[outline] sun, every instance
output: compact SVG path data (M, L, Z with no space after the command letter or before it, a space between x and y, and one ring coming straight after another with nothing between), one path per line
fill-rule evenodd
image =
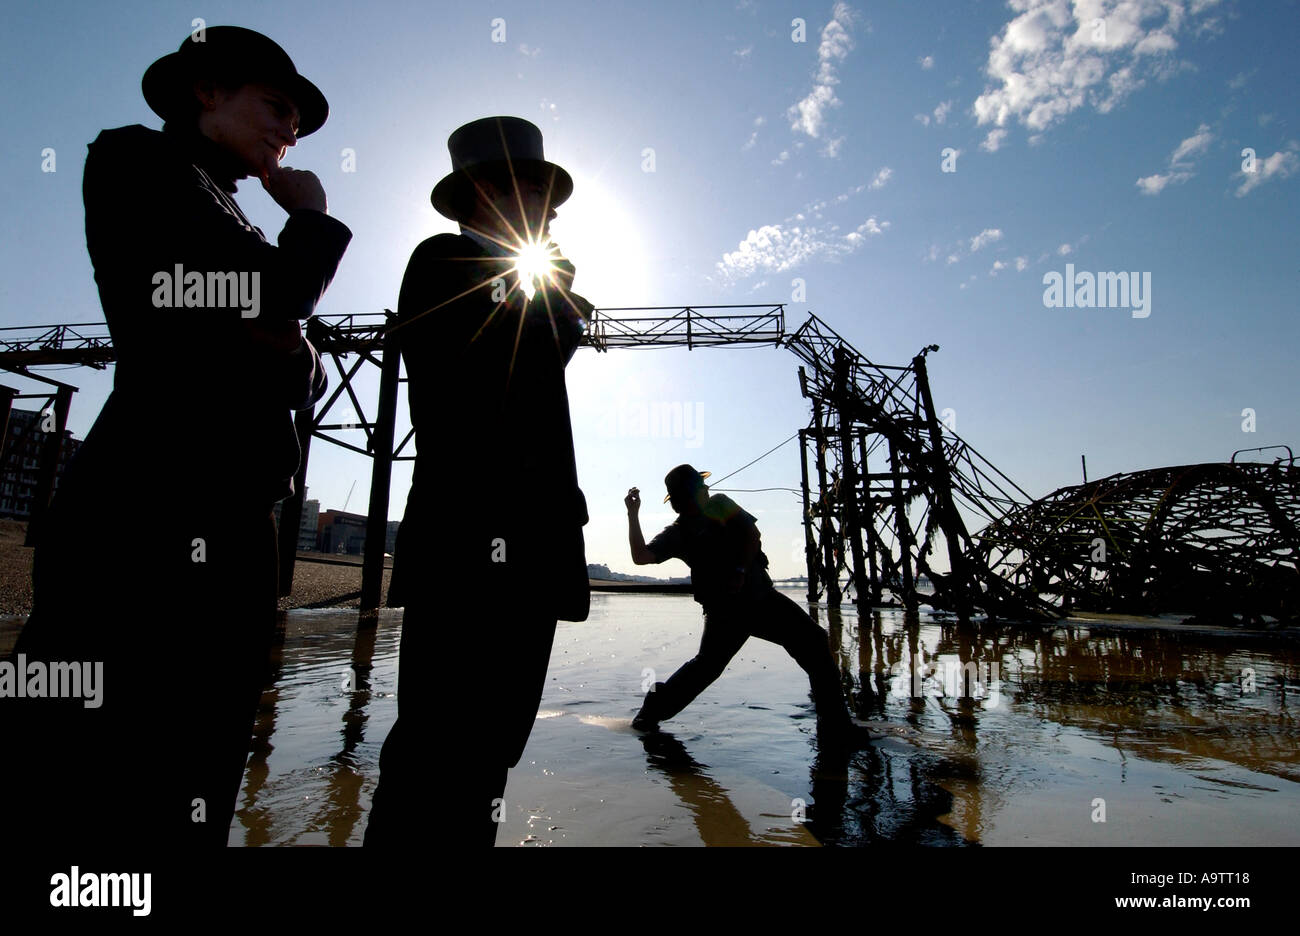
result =
M556 247L548 241L540 242L529 240L518 247L514 269L528 300L531 301L538 287L536 282L540 279L543 285L553 284L553 274L556 269L554 262L556 255Z

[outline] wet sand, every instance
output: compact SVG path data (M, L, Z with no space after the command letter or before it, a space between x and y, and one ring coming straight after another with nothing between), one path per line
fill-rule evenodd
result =
M751 639L716 683L658 735L640 735L629 727L649 667L661 678L695 652L701 624L698 606L680 595L597 594L587 623L560 622L541 708L521 764L511 771L498 845L863 845L877 843L944 845L1047 845L1300 844L1300 736L1293 714L1300 683L1300 648L1294 636L1186 633L1068 622L1055 628L959 627L947 616L925 614L910 624L900 612L885 609L859 621L853 609L818 610L819 623L831 627L843 677L858 713L877 728L881 740L849 757L819 753L806 678L779 647ZM358 642L354 614L335 611L290 611L276 685L265 695L231 845L359 845L377 775L378 750L396 714L396 655L402 614L393 609ZM965 687L943 676L946 667L998 663L997 685ZM905 662L914 655L923 662L921 678L909 680Z
M696 652L702 623L698 605L685 595L596 592L588 622L559 624L541 708L521 764L510 773L499 845L861 845L877 843L944 845L1300 845L1300 734L1294 717L1300 690L1300 635L1185 626L1162 620L1082 615L1050 627L958 626L952 616L926 610L911 620L899 610L814 609L818 623L827 628L855 713L875 727L880 740L848 756L819 752L807 679L781 648L751 638L714 686L657 734L641 735L629 727L647 680L664 678ZM232 845L360 845L377 776L379 749L394 719L401 609L381 611L378 628L357 632L356 597L334 609L301 608L359 592L361 566L298 562L273 683L264 694L230 841ZM0 655L12 648L30 600L30 556L19 524L0 522Z

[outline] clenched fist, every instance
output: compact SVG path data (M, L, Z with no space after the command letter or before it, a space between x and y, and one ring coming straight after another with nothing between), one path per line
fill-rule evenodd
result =
M327 213L327 203L326 194L317 176L311 171L294 169L280 166L274 166L263 171L261 180L264 188L273 199L287 212L302 209L309 209Z

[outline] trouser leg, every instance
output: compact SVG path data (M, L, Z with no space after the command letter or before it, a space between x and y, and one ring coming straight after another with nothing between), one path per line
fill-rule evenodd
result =
M223 846L227 841L275 628L276 554L273 522L269 513L252 519L191 517L148 525L114 552L82 554L79 527L60 528L60 539L45 541L35 585L35 609L18 646L30 659L89 663L101 667L99 706L31 699L25 708L20 757L28 780L18 809L29 809L28 827L44 841L59 837L104 848ZM143 569L150 579L146 590L133 588ZM194 553L193 539L202 539L204 552Z
M381 749L379 782L375 792L364 840L367 846L425 845L434 840L456 845L492 845L505 810L503 802L508 768L516 765L527 743L543 692L556 623L526 609L512 608L491 620L456 622L452 611L411 602L408 594L399 657L399 716Z
M744 644L749 635L743 624L732 615L714 612L706 614L700 648L695 657L684 664L665 682L657 682L647 694L638 718L651 722L656 722L672 718L687 706L721 675L727 665Z
M845 723L849 716L838 669L830 651L828 635L801 607L788 597L772 590L760 600L754 610L749 629L753 636L781 645L808 675L819 724Z

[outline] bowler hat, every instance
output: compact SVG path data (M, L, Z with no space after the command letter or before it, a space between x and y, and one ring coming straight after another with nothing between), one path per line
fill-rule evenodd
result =
M318 129L328 117L328 103L318 88L299 74L287 53L271 39L253 30L231 26L213 26L195 32L185 39L178 50L155 61L146 71L142 80L142 92L151 109L165 120L184 119L194 98L192 89L194 81L205 78L244 82L258 81L273 86L287 94L298 108L300 119L297 137L304 137Z
M665 478L665 485L669 492L664 499L665 504L675 493L689 496L695 492L711 474L709 471L699 472L688 464L682 464L671 470Z
M451 134L447 144L451 156L452 172L439 181L431 193L432 204L439 213L454 220L463 220L473 202L475 180L489 179L496 182L508 182L513 179L530 179L549 186L549 205L560 205L571 195L573 187L571 177L564 169L544 159L542 135L539 128L527 120L506 115L479 119L460 127Z

